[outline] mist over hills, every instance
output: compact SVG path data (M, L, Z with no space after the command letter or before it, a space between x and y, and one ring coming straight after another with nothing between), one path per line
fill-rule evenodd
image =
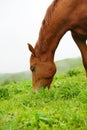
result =
M79 58L72 58L68 59L60 60L56 62L57 72L55 73L60 73L65 72L71 69L73 69L82 65L84 64L82 64L82 60L79 56Z
M17 81L21 81L31 79L31 73L29 70L27 71L16 73L8 73L0 74L0 84L6 83L7 82L8 83L14 81L14 82ZM60 60L54 63L56 63L57 72L55 73L61 74L59 73L65 72L69 70L82 65L82 61L81 58L71 58L73 59L68 59Z

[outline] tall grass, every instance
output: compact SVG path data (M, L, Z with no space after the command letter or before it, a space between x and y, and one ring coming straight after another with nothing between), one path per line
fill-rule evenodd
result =
M51 90L45 89L44 91L43 87L38 93L34 93L32 87L31 81L25 80L27 81L19 82L12 82L0 87L0 130L45 130L43 129L50 130L87 130L87 81L83 67L80 67L61 74L57 76L55 76L51 86Z

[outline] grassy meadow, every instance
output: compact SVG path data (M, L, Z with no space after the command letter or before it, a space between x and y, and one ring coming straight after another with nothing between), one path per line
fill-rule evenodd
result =
M44 91L43 87L38 93L34 93L32 87L31 80L25 80L20 82L16 81L11 82L0 85L0 130L87 130L87 80L85 76L85 72L83 67L81 66L76 68L75 68L68 71L55 76L51 86L51 90L45 89Z

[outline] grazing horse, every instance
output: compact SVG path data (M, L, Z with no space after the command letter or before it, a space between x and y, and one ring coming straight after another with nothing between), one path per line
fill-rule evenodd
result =
M28 47L32 54L31 53L30 62L30 68L32 72L32 82L34 90L36 91L41 87L43 86L44 88L46 87L50 88L50 85L52 81L54 75L56 71L56 67L54 61L54 57L55 51L58 45L60 40L67 31L71 31L72 37L80 50L82 57L83 64L85 68L86 72L86 76L87 74L87 47L86 43L87 37L87 0L53 0L52 4L49 6L46 12L46 14L42 22L42 24L40 30L38 39L34 48L33 49L32 45L28 44ZM64 45L67 46L67 44Z

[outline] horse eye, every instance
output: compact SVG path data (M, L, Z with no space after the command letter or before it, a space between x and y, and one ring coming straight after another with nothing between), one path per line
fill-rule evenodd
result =
M30 69L33 73L35 71L35 67L33 66L31 66Z

